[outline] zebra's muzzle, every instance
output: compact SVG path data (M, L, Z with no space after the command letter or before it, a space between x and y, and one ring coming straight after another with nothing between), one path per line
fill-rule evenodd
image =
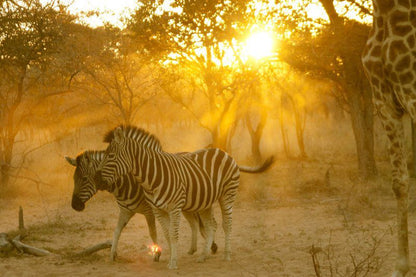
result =
M85 205L81 200L80 198L74 195L72 199L72 208L77 211L83 211L85 207Z

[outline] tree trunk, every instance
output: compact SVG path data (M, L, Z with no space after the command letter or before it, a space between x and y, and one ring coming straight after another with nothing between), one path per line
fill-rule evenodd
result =
M11 165L13 154L14 142L15 138L15 134L11 128L10 128L5 127L3 131L4 131L1 138L0 138L2 145L2 153L0 153L1 157L2 157L0 161L1 162L0 167L0 184L2 188L7 188L9 184L10 177Z
M227 140L228 136L221 130L220 126L216 126L218 127L212 132L212 146L216 148L222 149L223 151L227 151Z
M296 116L296 121L295 119L296 125L296 130L298 145L300 153L300 157L303 158L307 158L307 155L305 150L304 135L304 120L300 120L302 119L298 116Z
M374 142L373 138L374 134L373 121L373 107L371 97L371 93L364 90L360 91L356 89L349 91L349 102L351 113L352 126L356 144L358 163L358 168L360 176L366 180L373 178L377 175L377 170L374 155Z
M18 108L21 104L24 91L24 82L26 75L27 69L26 65L21 68L22 73L19 78L17 85L17 93L10 106L5 105L1 107L5 110L2 115L3 117L0 123L4 124L0 134L0 138L1 148L2 152L0 154L1 158L0 163L1 176L0 177L0 184L4 189L9 185L11 166L16 135L17 135L19 127L15 120L16 112Z
M290 158L289 143L287 132L285 128L284 117L283 119L284 115L283 107L284 106L280 105L280 112L279 117L280 129L282 138L283 146L286 158Z
M263 110L261 111L260 112L260 116L259 121L256 128L254 128L250 118L249 114L246 115L246 121L247 129L249 132L251 139L251 150L253 158L255 163L258 164L262 161L262 157L260 149L260 143L265 125L266 125L267 117L267 113Z
M350 48L341 47L339 50L339 56L342 58L344 70L344 78L342 86L346 93L350 110L353 131L356 143L358 162L358 170L361 177L367 180L373 178L377 175L377 170L374 155L374 140L373 111L372 94L362 68L361 56L351 52ZM352 31L347 29L342 20L337 13L334 6L334 0L320 0L329 17L334 33L348 43L344 38L351 38L348 34ZM359 44L351 42L352 45L360 45L360 43L365 43L365 40L358 40ZM362 49L363 45L355 49Z
M296 132L297 140L301 158L307 158L304 141L304 133L306 118L306 113L304 109L304 108L299 107L298 103L295 102L292 96L288 95L288 98L292 104L293 113L294 115Z
M9 183L10 175L9 170L10 172L10 166L9 166L6 164L2 165L1 166L0 171L1 169L0 175L1 173L0 180L1 188L4 189L6 189L7 188Z

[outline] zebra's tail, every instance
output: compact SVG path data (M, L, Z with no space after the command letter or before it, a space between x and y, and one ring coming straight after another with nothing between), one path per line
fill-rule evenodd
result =
M252 173L258 173L262 172L266 170L273 164L274 160L274 156L270 156L269 158L265 160L265 161L262 165L254 167L244 166L239 165L239 168L241 172Z

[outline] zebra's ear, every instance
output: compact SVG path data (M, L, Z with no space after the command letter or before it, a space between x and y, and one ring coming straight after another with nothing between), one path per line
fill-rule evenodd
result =
M91 160L90 156L87 154L83 156L85 157L84 158L88 165L89 163L90 165Z
M67 156L65 156L66 161L73 166L77 167L75 166L77 166L77 162L76 159L71 158Z
M94 165L93 160L93 158L89 155L91 154L86 154L88 155L84 155L84 159L87 164L87 165L89 168L93 168Z
M123 136L123 130L119 127L117 127L114 131L114 138L115 142L119 143L122 142Z

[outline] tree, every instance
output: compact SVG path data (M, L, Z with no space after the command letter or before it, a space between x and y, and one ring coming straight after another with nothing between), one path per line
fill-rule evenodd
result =
M237 88L238 76L235 72L235 67L225 62L225 55L233 52L227 52L223 49L235 49L235 40L247 20L247 1L228 1L222 0L210 1L174 1L168 9L158 2L152 1L143 1L132 17L129 28L134 33L144 52L165 64L169 64L175 69L176 75L186 76L185 80L188 91L188 95L174 93L172 98L190 112L201 124L206 129L212 134L212 145L226 150L230 137L232 127L235 123L235 115L236 103L239 93ZM193 96L202 97L206 104L197 107L208 107L202 110L189 104L197 99L189 97L189 90Z
M337 12L334 5L335 0L320 0L329 18L329 24L323 25L318 29L313 29L304 24L295 30L290 41L285 44L286 52L282 54L282 59L295 68L317 78L330 80L338 93L337 97L343 100L347 109L350 113L357 151L359 174L366 179L374 177L377 171L374 157L373 126L373 115L372 94L362 69L361 58L361 53L366 41L369 30L368 26L357 21L342 17ZM367 12L365 3L359 5L354 2L361 12Z
M44 74L51 62L53 55L58 51L60 43L65 35L65 28L73 19L66 11L65 6L55 6L51 4L43 5L40 0L25 0L16 2L11 0L1 1L0 18L0 146L0 184L2 189L8 186L14 153L13 151L18 133L22 130L23 123L31 116L30 101L51 94L50 89L45 85L46 79Z
M110 25L88 31L95 42L94 48L85 59L82 67L80 70L81 74L76 79L76 85L79 90L83 91L93 106L94 101L100 105L108 105L116 123L132 124L138 112L142 106L155 96L159 88L157 84L158 71L158 66L146 60L135 51L130 37L121 30Z

